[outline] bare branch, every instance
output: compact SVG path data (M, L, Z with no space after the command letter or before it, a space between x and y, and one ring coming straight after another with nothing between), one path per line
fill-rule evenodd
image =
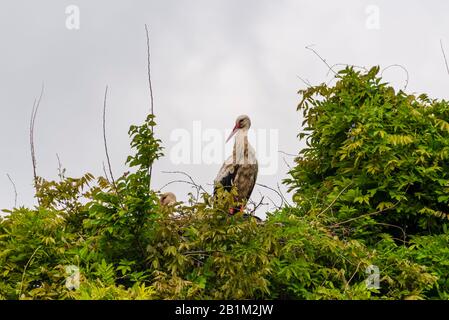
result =
M248 211L251 213L249 214L254 214L257 209L262 206L269 205L269 203L264 203L263 201L265 197L259 192L259 193L261 197L260 201L257 203L250 199L248 200L249 204L253 206L253 209Z
M193 183L189 181L183 180L175 180L171 181L167 183L160 188L159 187L159 191L161 191L166 187L172 184L177 183L183 183L188 184L194 187L195 187L197 186Z
M105 177L109 184L111 183L107 173L104 161L102 162L102 166Z
M292 166L289 164L285 158L286 157L282 157L282 159L285 165L287 166L290 171L292 170Z
M301 80L307 87L312 87L312 86L308 80L307 79L303 79L303 78L297 75L297 78Z
M442 39L440 39L440 45L443 56L444 59L447 72L449 75L449 67L447 59L445 53L442 41Z
M257 185L264 188L268 189L274 192L278 195L281 200L281 204L279 206L277 205L267 196L268 199L273 202L273 203L278 209L282 208L282 207L284 203L284 195L283 197L282 193L275 189L263 184L257 183L255 184Z
M280 188L280 184L278 182L277 184L277 188L279 193L282 197L283 198L283 202L287 204L287 206L291 207L290 203L288 201L285 197Z
M17 201L18 195L15 183L14 182L10 176L9 174L6 174L13 187L15 196L14 205L14 207L17 207Z
M112 168L109 155L107 143L106 128L106 112L107 100L108 86L106 86L104 97L103 112L103 134L105 153L106 155L109 172L112 183L113 186L116 191L118 195L118 191L115 180L113 175Z
M154 100L152 87L151 74L150 53L150 44L148 27L145 23L146 38L147 42L147 65L148 81L149 85L150 101L150 111L152 116L154 116ZM149 188L151 188L152 169L152 165L151 165L148 171L149 179ZM154 128L155 127L151 126L151 130L154 135Z
M196 190L196 201L200 200L199 199L200 193L201 191L207 194L209 193L199 184L195 182L191 175L190 175L185 172L181 171L162 171L162 173L169 174L180 174L185 176L191 181L178 180L169 182L159 189L161 190L167 186L171 184L176 182L179 183L186 183L192 185Z
M64 179L64 174L65 176L64 171L66 171L62 168L62 164L58 153L56 153L56 155L58 162L58 175L61 181L62 180Z
M44 83L42 83L41 90L40 94L38 98L34 100L33 106L30 119L29 135L30 143L30 149L33 169L34 186L37 193L38 189L38 184L37 165L35 152L34 133L36 116L40 106L44 91ZM40 205L40 201L38 197L38 201Z

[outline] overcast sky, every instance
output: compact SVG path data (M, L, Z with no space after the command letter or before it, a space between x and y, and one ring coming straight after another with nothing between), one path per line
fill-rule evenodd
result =
M157 189L177 177L161 171L185 170L209 190L220 164L175 164L170 153L177 141L170 141L175 130L192 133L191 140L194 145L193 125L200 123L202 130L218 130L223 133L222 141L214 141L214 147L223 147L225 131L231 129L238 114L248 114L252 120L252 129L277 132L276 148L295 155L303 145L296 138L302 120L296 108L300 98L296 92L304 86L298 75L314 84L330 80L325 64L304 47L311 44L330 64L342 63L366 66L401 64L409 71L408 92L427 92L431 97L448 98L449 76L446 72L440 45L441 38L449 53L449 1L348 1L259 0L121 1L4 0L0 6L0 208L11 208L14 204L14 192L6 174L11 176L17 187L19 205L34 205L28 130L31 107L44 81L45 91L36 123L35 138L38 174L46 178L57 178L57 152L69 176L78 176L86 172L101 175L104 156L101 119L104 88L109 85L107 124L110 153L115 176L127 170L124 163L129 150L128 126L142 122L149 109L149 100L146 67L146 43L144 23L150 27L152 75L157 121L157 136L163 140L166 156L155 164L153 186ZM276 170L259 175L258 182L273 187L287 176L288 168L280 154L276 154ZM398 88L403 87L406 80L405 73L396 67L384 72L384 78ZM190 190L186 184L173 184L163 190L174 191L182 201ZM72 15L65 10L72 5L79 7L79 29L69 29ZM276 195L256 186L253 200L258 200L260 191L279 203ZM262 217L269 205L258 212Z

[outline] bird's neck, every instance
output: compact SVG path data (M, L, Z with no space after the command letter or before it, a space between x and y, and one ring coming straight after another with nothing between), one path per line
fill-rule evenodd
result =
M248 130L246 129L242 129L238 131L236 135L235 140L233 151L233 158L235 163L238 164L250 164L253 162L252 149L249 143L248 138Z

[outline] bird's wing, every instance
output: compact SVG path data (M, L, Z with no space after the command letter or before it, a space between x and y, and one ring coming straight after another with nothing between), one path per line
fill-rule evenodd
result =
M225 161L218 173L217 177L214 181L214 197L216 194L217 188L221 185L226 191L230 192L233 184L234 184L234 180L238 171L238 165L237 165L232 162L232 157L229 158L229 159Z
M255 186L256 181L258 172L258 167L257 163L255 164L243 165L239 166L235 178L235 184L238 185L238 196L241 201L245 201L249 199L252 193Z

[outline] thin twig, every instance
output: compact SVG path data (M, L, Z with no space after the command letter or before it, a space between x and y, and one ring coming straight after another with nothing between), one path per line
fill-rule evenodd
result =
M312 87L312 86L308 80L307 79L303 79L303 78L297 75L297 78L301 80L307 87Z
M317 215L317 217L324 213L334 205L334 204L339 198L345 190L351 186L353 182L351 182L346 186L344 187L330 204L322 211Z
M254 201L250 200L249 199L250 204L254 205L253 206L253 209L251 210L250 211L251 214L255 213L255 212L259 207L264 205L268 205L268 203L264 203L263 200L264 200L264 196L261 196L261 198L259 202L259 203L256 204Z
M279 150L278 152L287 156L294 157L298 157L298 155L293 154L289 153Z
M163 191L161 190L168 186L175 183L183 183L188 184L195 188L198 187L195 184L190 181L182 180L175 180L171 181L167 183L160 188L159 187L159 191Z
M32 260L37 252L42 246L38 246L40 247L37 247L27 262L24 268L24 270L22 274L21 285L20 283L19 300L21 297L23 288L23 284L27 268L31 263Z
M366 67L362 66L348 64L340 63L336 63L331 66L332 68L337 66L341 66L357 68L361 69L365 71L369 71L368 70ZM330 68L326 75L327 76L328 76L330 71L332 70Z
M6 174L13 187L15 196L14 205L14 207L17 207L17 201L18 195L15 183L14 182L10 176L9 174Z
M208 193L201 185L195 182L191 175L187 174L186 172L180 171L162 171L162 173L169 174L181 174L189 178L190 182L191 185L195 187L197 195L196 196L196 201L198 201L200 192L201 191L205 192L203 193ZM170 184L169 182L168 184L164 185L160 190ZM178 182L180 182L179 179Z
M284 202L286 203L288 207L291 207L290 203L288 201L285 197L280 188L280 184L278 182L277 185L277 190L278 190L280 195L281 195L283 199L283 203Z
M33 170L34 186L37 194L38 190L38 185L37 164L35 150L34 136L35 122L38 110L43 96L44 90L44 83L42 83L41 90L39 97L39 98L34 100L31 116L30 121L29 134L30 144L30 148ZM40 205L40 200L38 196L38 202Z
M345 286L345 292L349 287L349 285L352 280L357 273L362 262L363 261L360 261L357 266L355 271L347 282Z
M58 153L56 153L56 155L58 162L58 175L61 181L62 180L64 179L64 169L62 168L62 164Z
M106 155L109 172L110 177L112 182L112 184L117 194L118 194L118 190L116 184L113 174L110 158L108 150L107 140L106 131L106 110L107 102L108 86L106 86L105 91L104 97L103 112L103 136L105 152Z
M267 198L271 200L275 206L279 209L282 208L284 202L284 198L282 194L282 193L275 189L263 184L257 183L255 184L257 185L264 188L268 189L274 192L278 195L281 200L281 203L278 207L267 195Z
M407 87L409 82L409 73L407 69L403 66L398 64L392 64L394 65L390 65L383 69L381 73L381 77L383 77L383 73L388 69L392 67L398 67L405 71L406 75L406 82L404 87L403 90L406 90Z
M405 230L401 227L396 225L385 223L378 222L375 224L381 225L397 228L401 230L403 235L403 239L398 239L401 240L404 244L405 246L406 240L406 234Z
M311 51L328 67L328 69L334 73L334 75L337 75L337 72L334 71L332 67L332 66L329 65L325 59L321 57L321 56L316 50L311 47L314 45L309 45L305 47L305 48Z
M109 184L111 183L108 176L105 165L104 160L102 163L102 166L105 177Z
M290 171L292 170L292 166L289 164L288 163L286 159L284 158L286 157L282 157L284 164L287 166Z
M361 215L344 221L337 223L331 225L330 227L334 227L339 226L358 219L371 216L374 215L390 210L394 209L397 205L399 202L399 201L391 207L380 210L373 212Z
M442 39L440 39L440 45L443 56L444 59L447 72L449 75L449 67L448 63L444 49L442 41Z
M147 65L148 81L149 85L150 101L150 111L152 116L154 116L154 100L152 87L151 74L150 53L150 46L149 33L147 25L145 24L146 37L147 43ZM151 188L152 167L152 164L151 164L148 171L149 179L149 188ZM152 124L151 129L152 134L154 134L154 128Z

